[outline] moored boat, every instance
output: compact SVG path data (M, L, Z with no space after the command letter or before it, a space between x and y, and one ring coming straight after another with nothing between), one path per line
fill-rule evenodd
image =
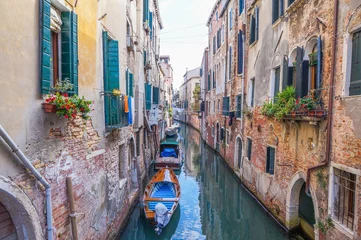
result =
M154 168L157 170L166 167L168 167L174 170L180 170L182 163L182 149L181 149L178 141L174 138L170 138L168 137L165 141L160 144L160 150L156 157Z
M174 136L178 134L178 128L177 128L170 127L166 129L165 134L170 137Z
M156 226L155 230L158 235L160 235L165 227L170 221L178 206L180 198L181 191L179 182L175 174L172 169L167 167L158 171L152 178L149 182L145 189L143 198L143 202L144 212L147 220L151 223Z

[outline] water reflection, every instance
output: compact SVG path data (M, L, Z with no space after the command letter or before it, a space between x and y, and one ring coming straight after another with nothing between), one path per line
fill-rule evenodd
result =
M287 239L282 231L264 212L256 202L240 185L232 174L215 154L201 142L199 133L192 129L182 126L180 135L184 151L184 165L179 177L182 193L180 204L178 211L164 231L161 236L156 236L152 227L147 224L142 214L142 210L138 208L134 211L120 239L128 240L163 239L209 239L213 240L254 239Z

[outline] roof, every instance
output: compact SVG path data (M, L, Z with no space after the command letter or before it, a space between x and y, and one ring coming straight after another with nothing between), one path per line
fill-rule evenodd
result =
M162 20L160 14L159 5L158 0L153 0L154 5L157 17L158 22L161 30L162 28L163 30L163 25Z
M211 22L214 15L221 1L222 0L217 0L214 5L211 12L210 16L208 18L206 26L208 27Z

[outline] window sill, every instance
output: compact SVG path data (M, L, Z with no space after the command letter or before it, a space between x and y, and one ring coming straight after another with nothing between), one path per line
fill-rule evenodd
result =
M344 101L345 100L352 99L356 99L361 98L361 95L350 95L352 96L349 95L345 96L347 95L343 96Z
M353 239L355 233L346 227L336 220L334 219L332 219L332 223L333 222L336 229L347 236L349 239Z

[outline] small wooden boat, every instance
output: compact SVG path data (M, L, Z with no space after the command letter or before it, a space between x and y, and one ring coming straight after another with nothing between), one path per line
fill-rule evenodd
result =
M178 142L177 138L166 137L166 141L165 141L160 144L160 150L157 154L155 162L154 167L157 170L166 167L168 167L174 170L180 170L182 163L182 151Z
M171 137L177 135L178 134L178 130L179 129L170 127L166 129L165 133L166 135Z
M175 174L172 169L167 167L158 171L152 178L149 182L145 189L143 198L143 202L144 212L147 220L151 223L156 226L155 232L159 235L162 233L163 228L168 224L172 216L175 212L178 206L180 198L181 191L179 182Z

